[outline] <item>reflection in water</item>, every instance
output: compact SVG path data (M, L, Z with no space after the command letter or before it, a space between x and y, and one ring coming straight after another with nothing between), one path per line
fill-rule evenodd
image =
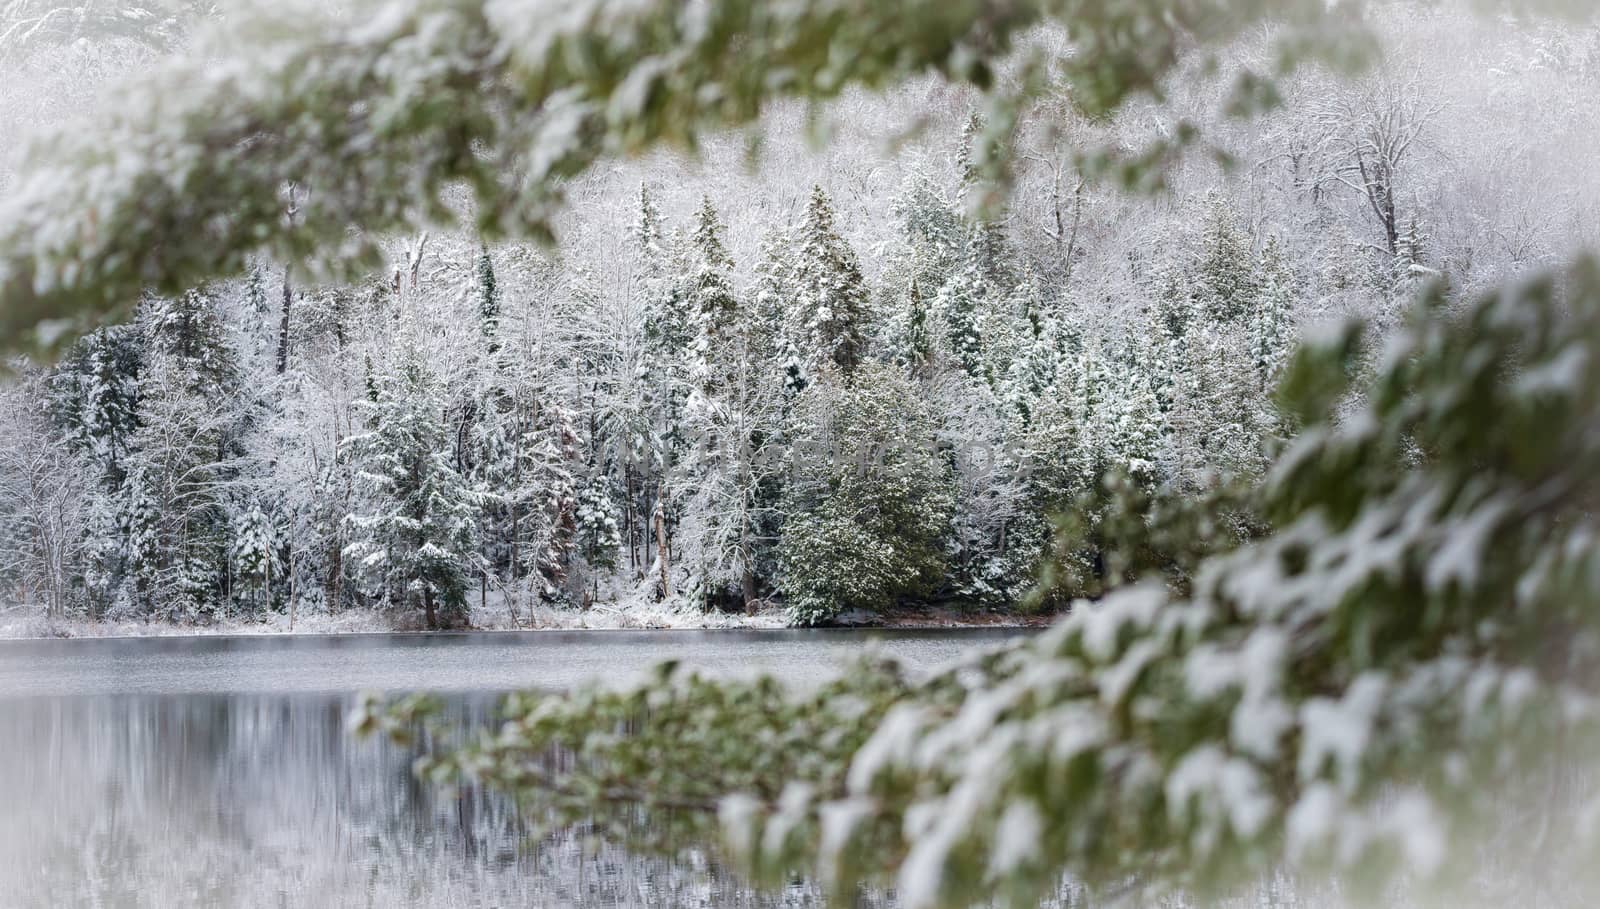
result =
M817 903L815 891L801 881L780 894L753 894L700 855L672 862L634 857L571 829L535 840L505 797L468 788L452 794L421 786L410 773L413 750L348 735L344 720L360 688L446 690L449 719L458 733L491 722L498 698L484 689L561 688L591 680L637 678L666 657L721 675L768 671L797 684L814 683L873 640L912 667L925 669L1017 632L1000 631L559 633L0 642L0 908L73 906L382 907L403 906L799 906ZM864 906L892 904L892 894L865 895Z
M0 906L735 906L802 905L816 902L808 886L796 883L786 894L752 894L704 859L673 862L633 857L570 830L533 841L507 799L469 787L450 794L421 787L408 771L413 752L382 741L357 741L346 732L344 718L354 699L346 696L136 695L0 702L0 805ZM463 729L491 720L495 697L462 694L449 701L449 717Z
M819 905L815 889L798 880L782 893L753 893L702 855L670 861L637 857L569 829L535 839L507 798L469 786L450 793L419 784L409 770L416 750L351 736L344 725L355 695L174 693L0 698L0 909L43 907L504 907L527 906L751 907ZM1483 856L1480 906L1591 906L1570 872L1545 874L1499 859L1493 848ZM1345 906L1337 886L1305 888L1273 875L1227 905L1233 909L1311 909ZM491 724L498 698L484 692L446 695L445 723L458 733ZM1064 885L1058 905L1080 908L1087 902L1079 889ZM1564 792L1594 792L1593 772L1585 768ZM893 906L893 893L871 893L859 900L862 907ZM1190 906L1180 899L1151 905Z

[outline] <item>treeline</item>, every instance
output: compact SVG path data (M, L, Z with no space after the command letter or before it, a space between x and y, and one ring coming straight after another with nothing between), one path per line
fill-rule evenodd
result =
M640 597L729 610L781 603L793 623L812 624L908 602L949 601L986 609L1018 606L1050 553L1051 518L1083 509L1108 474L1145 490L1202 494L1221 477L1256 477L1284 428L1268 393L1294 337L1298 278L1276 240L1249 235L1224 200L1196 202L1194 226L1148 274L1151 301L1131 330L1111 331L1080 318L1010 245L1003 225L969 219L953 201L961 187L908 182L877 287L870 287L823 188L813 189L801 219L764 237L754 282L739 287L719 216L709 202L676 230L665 223L647 185L639 190L626 296L602 300L586 273L519 248L479 249L467 268L427 270L426 237L413 244L390 280L297 292L259 269L246 281L143 302L132 322L88 335L57 365L12 391L11 417L69 487L58 490L64 525L52 551L12 532L12 582L66 611L193 621L270 609L394 608L437 626L461 624L489 597L575 604ZM1066 594L1096 593L1107 579L1091 535L1069 555L1081 567Z
M772 114L762 165L742 170L743 147L708 139L699 171L656 157L574 180L557 251L449 234L392 240L389 271L352 284L316 284L292 263L258 261L245 278L139 304L131 320L87 335L50 367L24 365L0 393L0 596L63 614L203 621L283 610L393 609L400 621L445 626L536 604L783 610L797 624L930 601L990 610L1050 606L1158 567L1180 585L1194 557L1162 542L1166 524L1210 514L1205 536L1220 549L1266 529L1236 490L1250 488L1292 426L1275 408L1271 388L1288 351L1305 327L1355 314L1386 331L1417 284L1442 276L1466 292L1560 258L1562 238L1593 231L1591 124L1566 114L1593 90L1595 31L1504 31L1447 9L1397 5L1378 21L1394 21L1385 63L1356 83L1311 70L1283 83L1292 103L1241 132L1217 110L1218 80L1182 78L1161 105L1091 120L1049 93L1003 136L968 118L970 99L925 86L841 99L828 110L841 129L823 153L801 156L799 111ZM1195 154L1165 167L1166 194L1128 194L1095 177L1084 148L1141 149L1154 122L1168 126L1199 119L1233 158L1229 172ZM1016 164L1011 194L978 217L972 152L1000 141ZM926 138L886 157L868 125L926 113ZM1117 524L1112 498L1142 502L1139 526ZM1106 560L1132 536L1144 540L1138 565ZM285 216L316 185L285 190Z

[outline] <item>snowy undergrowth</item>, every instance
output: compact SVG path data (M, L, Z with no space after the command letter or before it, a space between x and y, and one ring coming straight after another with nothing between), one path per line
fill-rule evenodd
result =
M416 630L385 611L373 609L352 609L333 614L320 612L296 614L292 624L287 613L272 613L256 618L242 616L221 619L207 624L184 625L158 621L69 619L48 620L43 605L24 605L0 612L0 639L171 636L385 633ZM602 603L586 609L543 606L520 610L516 618L502 605L491 601L486 609L473 609L470 631L550 630L780 628L786 626L782 611L769 610L753 615L707 612L657 603L614 604Z

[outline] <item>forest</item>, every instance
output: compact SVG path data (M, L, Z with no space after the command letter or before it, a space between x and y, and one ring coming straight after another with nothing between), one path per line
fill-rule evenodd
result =
M1600 10L1585 0L394 0L278 4L9 0L0 14L0 346L9 358L0 394L0 637L118 637L0 642L0 762L24 809L0 817L0 901L139 899L352 902L402 890L419 904L584 901L591 866L647 906L681 883L688 903L964 906L1590 906L1600 884L1600 233ZM231 635L227 632L805 625L791 632ZM949 620L1040 628L816 628Z
M972 91L926 79L881 93L852 92L819 108L780 104L763 117L760 135L709 138L697 158L662 150L571 179L552 245L494 240L451 227L379 239L388 263L351 281L329 281L294 261L253 257L243 276L168 295L149 294L48 361L17 360L0 398L0 579L6 598L54 621L253 622L287 613L364 615L397 627L510 626L544 610L759 615L795 625L873 622L898 609L937 606L963 616L1048 612L1156 569L1183 588L1199 555L1163 541L1163 522L1205 506L1204 552L1229 550L1270 530L1251 493L1297 426L1273 392L1299 337L1360 317L1377 337L1397 327L1418 289L1443 280L1457 298L1557 261L1595 235L1597 118L1572 118L1600 79L1600 39L1594 29L1549 24L1508 29L1448 4L1394 4L1377 16L1382 59L1355 79L1311 65L1280 86L1287 103L1244 125L1226 104L1228 77L1268 52L1265 33L1245 34L1215 59L1181 62L1168 97L1092 118L1049 89L1010 122L994 123ZM142 67L153 51L117 34L13 52L7 68L68 97L61 73ZM1123 185L1082 148L1137 149L1200 124L1210 145L1173 154L1158 195ZM286 224L324 189L313 178L283 184L278 201ZM1002 154L1016 171L1000 195L980 171ZM440 204L469 212L473 201L457 192ZM1028 39L1046 48L1064 36L1046 29ZM1107 555L1134 542L1139 564ZM1132 499L1144 521L1116 522Z

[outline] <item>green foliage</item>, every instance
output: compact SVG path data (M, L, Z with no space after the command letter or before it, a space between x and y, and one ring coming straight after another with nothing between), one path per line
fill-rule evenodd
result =
M422 610L429 629L459 624L465 621L467 578L475 560L476 525L482 498L459 474L448 453L438 383L412 342L402 352L393 374L378 377L376 402L365 403L370 429L345 441L342 453L353 460L364 495L357 512L346 519L354 535L344 554L358 565L358 573L370 586L373 597L396 609Z
M839 789L847 759L861 747L870 728L911 686L901 669L889 660L861 659L847 680L834 681L797 697L769 679L721 683L664 663L648 684L628 691L589 689L563 701L515 694L503 704L505 723L494 735L432 752L417 765L420 775L444 785L466 774L509 790L537 795L531 817L551 826L590 822L598 833L637 848L672 853L716 836L722 796L732 787L766 801L776 801L790 784L821 793ZM370 698L359 707L352 724L356 731L411 739L430 729L430 717L437 704L421 695L387 707ZM791 832L796 843L817 836L815 824ZM763 881L778 883L788 869L774 866L762 874ZM737 724L747 734L736 741L725 735L728 721ZM641 811L649 814L652 823L635 823ZM613 735L595 737L596 729L613 730ZM628 732L646 729L653 734L635 737Z
M1126 585L1162 577L1172 591L1186 595L1197 572L1209 557L1230 551L1265 532L1264 522L1256 512L1259 489L1240 479L1222 480L1198 492L1169 486L1152 487L1117 471L1104 475L1056 518L1052 551L1026 603L1035 608L1065 608L1078 598L1097 598Z
M834 373L826 373L797 399L790 485L784 511L789 515L780 545L781 587L787 598L791 624L821 625L846 610L875 611L900 599L928 594L945 571L944 549L953 507L944 464L936 450L933 424L913 385L894 367L867 363L848 384Z

